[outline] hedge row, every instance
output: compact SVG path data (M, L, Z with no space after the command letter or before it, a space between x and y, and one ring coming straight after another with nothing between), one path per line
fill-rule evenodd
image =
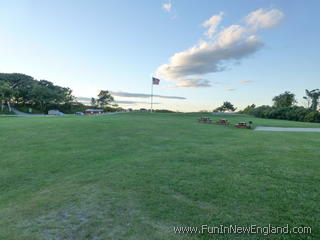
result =
M300 106L286 107L273 107L264 105L259 107L253 108L248 111L248 113L257 117L263 118L280 119L297 121L312 122L320 122L320 112L311 110Z

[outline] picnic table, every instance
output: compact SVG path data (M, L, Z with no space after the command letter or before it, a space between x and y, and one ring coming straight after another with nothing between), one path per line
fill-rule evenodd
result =
M198 117L198 122L207 123L212 123L212 120L208 117L200 117L199 119Z
M250 129L251 127L251 126L246 124L246 122L239 122L239 123L235 125L235 127L240 128L245 128Z
M230 124L228 120L226 119L221 119L217 121L216 124L225 125L229 125Z

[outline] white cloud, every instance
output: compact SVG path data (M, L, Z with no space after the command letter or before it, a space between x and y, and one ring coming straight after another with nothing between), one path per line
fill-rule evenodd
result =
M276 9L267 10L261 9L257 9L259 10L250 13L245 19L247 24L255 30L262 28L270 28L275 26L280 22L284 15L280 10Z
M217 27L221 21L222 20L223 12L221 12L217 15L215 15L210 18L201 25L209 29L205 32L205 34L208 38L212 38L214 33L215 33Z
M164 3L162 6L165 11L170 12L172 8L172 3L170 2L166 2L168 3Z
M115 100L114 103L119 104L123 104L127 105L131 104L135 105L136 104L150 104L150 102L138 101L129 101L119 100ZM91 103L91 98L85 97L76 97L76 100L81 103L86 105L90 105ZM153 102L153 104L162 104L158 102L157 102Z
M241 79L240 84L248 84L254 82L250 80L242 80Z
M242 59L253 54L263 46L263 42L255 35L259 29L275 26L278 21L280 21L283 15L278 9L267 10L260 10L250 13L246 18L247 25L232 25L222 30L216 34L214 38L207 41L202 41L185 51L174 54L170 59L168 64L161 65L156 72L157 76L176 83L176 87L206 87L210 86L210 80L203 81L202 75L215 72L224 71L228 65L233 62L238 62ZM207 32L208 37L212 37L217 25L220 20L211 20L216 16L222 15L222 12L218 15L215 15L205 22L209 28ZM271 22L267 23L268 15L277 16L276 19ZM254 19L258 19L258 24L254 25L251 23ZM215 28L209 31L211 27Z
M228 88L224 90L228 91L235 91L237 89L233 88Z
M176 83L177 84L173 86L169 86L169 88L181 88L179 87L188 88L194 88L207 87L211 86L210 81L206 79L196 78L192 79L177 79Z

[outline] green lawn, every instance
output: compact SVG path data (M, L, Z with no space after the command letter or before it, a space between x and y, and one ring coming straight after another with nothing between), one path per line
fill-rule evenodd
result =
M320 239L320 133L286 132L264 132L198 123L196 119L203 114L126 113L106 116L78 116L19 118L0 118L0 239L12 240L43 239L133 239L142 240L165 239L215 239L258 240L281 239ZM199 226L204 224L214 226L235 224L240 226L251 225L266 226L270 224L277 226L312 226L312 234L298 235L237 235L175 234L172 227L185 226ZM232 123L252 120L256 126L320 127L319 124L260 119L243 116L228 117ZM222 117L212 116L214 120Z

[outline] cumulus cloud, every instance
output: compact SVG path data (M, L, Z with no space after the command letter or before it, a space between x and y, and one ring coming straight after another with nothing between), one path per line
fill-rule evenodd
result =
M170 12L172 8L172 3L170 2L166 2L168 3L164 3L162 6L165 11Z
M271 28L278 24L283 17L284 15L282 12L277 9L266 10L262 9L257 9L259 10L250 13L245 19L247 24L255 30L262 28Z
M249 14L245 19L245 25L232 25L223 29L219 32L215 34L216 28L222 19L223 13L213 16L202 24L209 29L205 33L210 39L206 41L202 40L197 44L186 50L175 54L171 57L168 64L161 65L156 71L156 75L169 81L175 82L177 87L206 87L210 86L210 81L197 81L197 79L202 79L202 75L226 70L228 64L235 62L239 63L242 59L251 55L260 49L264 44L256 34L260 29L273 27L282 19L283 13L276 9L266 10L260 9ZM254 20L258 22L254 25Z
M215 33L217 27L221 21L223 16L223 12L221 12L217 15L215 15L210 18L203 23L202 26L208 28L208 29L205 33L205 34L208 38L212 38L214 33Z

